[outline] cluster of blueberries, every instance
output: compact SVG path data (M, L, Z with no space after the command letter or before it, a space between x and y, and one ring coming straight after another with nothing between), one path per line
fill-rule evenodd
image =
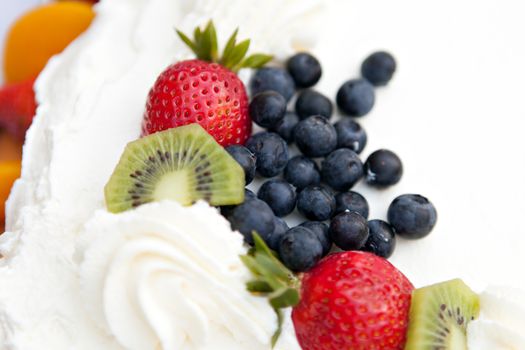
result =
M285 265L295 271L306 271L331 250L333 244L344 250L366 250L388 259L395 247L396 234L412 239L426 236L434 226L437 216L434 206L425 197L409 194L400 196L393 201L388 210L388 223L381 220L368 221L369 205L361 194L350 190L362 177L370 185L382 188L396 184L401 179L403 168L400 158L391 151L383 149L373 152L363 164L358 155L365 147L367 140L366 131L350 117L364 117L372 108L375 101L375 86L386 85L393 76L396 66L394 58L386 52L375 52L364 61L361 68L363 78L349 80L342 85L336 96L337 107L347 116L334 124L329 122L334 108L330 99L311 88L321 78L322 68L317 59L308 53L298 53L287 60L286 69L271 67L259 69L250 81L250 89L253 96L249 107L252 120L267 131L254 134L244 145L229 146L227 150L245 170L246 185L253 181L256 171L261 177L270 178L260 188L257 195L247 189L245 202L237 206L221 207L222 214L230 221L232 228L241 232L248 243L253 244L252 232L256 231L279 256ZM282 218L296 209L309 220L291 229ZM295 112L287 111L287 107L297 88L300 89L295 104ZM289 146L294 143L301 154L289 158Z

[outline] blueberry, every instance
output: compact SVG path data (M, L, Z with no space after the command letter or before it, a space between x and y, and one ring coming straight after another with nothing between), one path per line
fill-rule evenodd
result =
M264 128L268 128L274 126L284 118L287 104L286 101L282 95L274 91L264 91L254 96L249 107L249 112L252 119L256 124Z
M376 86L380 86L385 85L390 81L396 69L396 63L394 57L390 54L381 50L380 52L376 52L367 57L362 64L361 69L362 76L366 79L372 84Z
M420 195L412 194L406 194L395 198L388 208L388 221L393 226L395 233L405 238L412 239L418 239L426 236L431 232L437 221L437 213L433 204L426 198Z
M356 192L352 191L342 192L336 195L336 204L335 215L347 211L353 211L357 212L365 218L368 218L369 214L369 206L367 200L360 194Z
M310 87L316 84L319 80L322 74L322 70L321 66L319 62L315 57L310 54L306 53L298 53L291 57L287 62L287 68L290 74L294 80L296 85L301 88L305 88Z
M280 135L287 143L293 142L294 134L294 130L299 121L299 118L296 113L292 112L286 112L284 118L280 121L275 124L271 129L273 131Z
M279 243L279 247L278 252L282 262L289 268L294 271L300 272L308 270L314 266L322 257L323 249L321 244L315 233L304 227L297 226L289 230L282 238Z
M344 212L335 216L330 223L329 231L330 237L335 244L340 248L344 250L358 250L364 245L367 240L369 235L369 231L366 219L356 212Z
M364 170L367 183L379 187L384 187L393 185L399 182L403 173L403 168L401 160L396 154L389 150L384 149L380 149L369 155L364 165Z
M250 91L253 96L263 91L272 90L280 93L288 102L295 92L295 84L289 73L284 69L273 67L266 67L258 70L256 72L251 79L250 84Z
M369 235L367 240L365 244L362 248L362 250L374 253L375 254L384 258L387 258L391 256L395 248L396 244L396 240L395 235L393 229L390 224L384 221L380 220L372 220L368 222L369 231Z
M232 211L238 206L236 205L224 205L226 206L221 206L220 209L221 215L223 215L225 217L229 216ZM246 188L245 189L245 195L244 202L257 198L257 196L250 190Z
M323 256L327 254L331 250L332 242L329 236L329 229L328 225L322 222L316 221L306 221L299 226L307 228L314 232L321 243L323 250Z
M300 191L305 187L311 185L319 185L321 176L318 165L312 160L302 155L298 155L290 159L284 170L284 177L288 182L294 186Z
M342 148L334 151L325 158L322 163L321 175L324 182L335 190L340 191L345 191L352 187L363 175L363 164L356 153L349 149Z
M297 98L295 106L295 110L298 115L300 119L304 119L310 116L315 115L320 115L328 119L332 116L333 108L332 102L325 96L318 92L310 89L308 89L301 92Z
M236 160L243 169L245 174L245 181L246 185L252 182L255 175L256 159L255 155L251 151L245 147L241 145L232 145L227 147L226 146L226 151Z
M322 116L311 116L297 123L294 133L294 139L298 147L303 154L309 157L321 157L327 155L337 147L337 135L334 127Z
M277 217L274 217L274 222L275 228L272 234L269 235L265 241L270 248L271 249L275 251L277 251L279 246L280 241L284 235L289 229L288 225L287 225L286 221L281 218Z
M261 176L268 177L272 177L278 175L285 167L288 161L288 147L285 141L277 134L269 132L262 132L255 134L247 140L246 147L256 155L256 170Z
M375 93L372 85L364 79L355 79L354 80L350 80L344 83L339 90L336 98L337 104L342 111L348 115L355 117L360 117L371 111L375 101Z
M323 221L329 219L332 215L335 209L335 200L334 196L321 186L308 186L299 193L297 197L297 208L307 219L318 221Z
M280 217L285 216L292 212L295 208L296 202L296 194L294 188L290 184L283 180L279 179L272 179L265 182L260 188L258 192L258 198L266 202L272 209L275 215Z
M337 148L348 148L359 154L363 150L366 145L367 141L367 135L365 131L358 123L354 121L349 118L343 118L343 119L334 124L335 129L337 134Z
M250 244L253 244L252 231L255 231L260 235L263 240L267 240L269 235L273 233L275 228L274 215L271 208L263 201L255 198L244 202L231 210L226 217L230 223L233 230L236 230L243 234L245 241Z

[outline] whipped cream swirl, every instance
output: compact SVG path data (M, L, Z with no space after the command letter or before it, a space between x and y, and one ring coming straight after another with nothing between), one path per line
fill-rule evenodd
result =
M276 316L266 299L252 296L246 291L245 284L250 274L238 257L245 252L241 235L231 231L227 222L205 203L199 203L192 207L185 208L174 202L162 202L144 206L132 211L116 215L101 211L89 222L81 236L78 251L81 285L84 301L94 322L99 325L125 349L248 349L269 349L271 337L277 325Z

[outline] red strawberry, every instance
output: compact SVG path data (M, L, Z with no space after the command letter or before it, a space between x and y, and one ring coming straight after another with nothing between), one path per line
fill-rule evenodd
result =
M298 341L303 350L402 350L405 345L411 297L413 286L405 276L386 260L371 253L355 251L335 253L325 258L304 274L301 282L279 262L260 237L254 232L255 249L241 259L255 276L255 280L248 283L248 290L269 296L270 303L278 313L280 308L293 306L292 318ZM273 340L274 344L280 332L280 323ZM277 319L282 323L282 316Z
M293 310L292 317L298 340L303 350L327 350L352 349L374 350L403 349L405 343L411 297L411 293L414 287L404 275L386 260L370 253L353 251L331 254L303 276L300 302Z
M234 72L243 67L260 67L270 60L270 56L258 54L243 59L249 47L249 39L235 44L237 31L232 35L225 48L221 60L217 56L217 41L215 29L211 21L202 32L198 27L195 33L195 37L193 41L178 30L179 37L196 53L198 59L182 61L168 67L158 78L148 95L145 114L142 126L142 134L146 135L171 128L194 123L198 123L206 130L222 145L243 144L251 134L252 124L248 111L248 99L245 87L242 82Z
M34 115L36 111L36 105L34 91L33 92L34 79L22 82L6 85L0 89L0 128L4 129L13 135L22 140L24 139L26 130L28 129L31 124Z

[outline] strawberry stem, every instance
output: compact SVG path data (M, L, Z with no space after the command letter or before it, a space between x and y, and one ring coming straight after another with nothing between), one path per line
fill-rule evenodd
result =
M198 27L194 29L193 40L181 31L176 29L176 32L182 41L194 52L198 59L211 62L216 62L235 72L242 68L260 68L270 61L274 58L270 55L258 53L245 57L251 44L249 39L236 43L238 30L236 29L227 42L221 57L219 57L218 43L216 29L211 19L203 30Z

